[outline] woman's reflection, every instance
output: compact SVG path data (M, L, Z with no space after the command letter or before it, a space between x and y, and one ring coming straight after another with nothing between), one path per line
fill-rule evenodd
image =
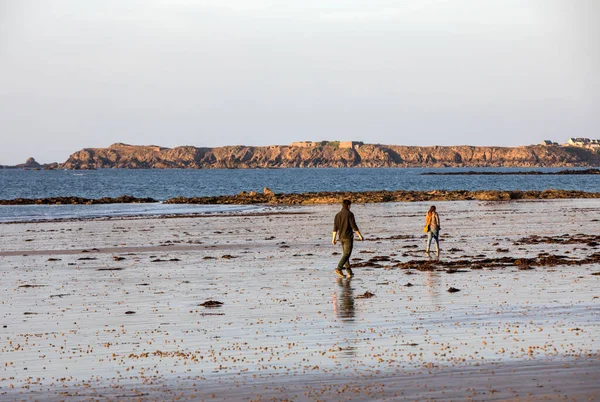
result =
M439 273L434 271L428 271L426 273L425 286L426 284L428 294L431 296L431 302L435 307L439 307L439 298L440 294L439 285L439 279L440 281Z

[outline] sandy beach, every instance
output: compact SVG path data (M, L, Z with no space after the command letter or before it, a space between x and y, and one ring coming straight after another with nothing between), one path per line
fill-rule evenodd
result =
M194 217L148 218L0 224L1 313L0 318L0 400L514 400L594 400L600 398L600 200L594 199L496 202L472 201L435 202L442 222L440 261L424 254L425 238L422 229L428 203L353 204L352 208L366 241L356 242L352 260L356 277L339 280L333 273L341 248L330 244L333 218L339 205L321 205L272 209L266 213ZM201 305L208 301L223 303L215 307Z

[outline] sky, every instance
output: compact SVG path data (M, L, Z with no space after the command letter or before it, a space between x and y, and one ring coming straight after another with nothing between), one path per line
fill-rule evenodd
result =
M31 156L43 163L65 161L71 153L85 147L106 147L115 142L168 146L283 145L294 141L349 140L398 145L529 145L548 139L562 143L570 137L600 138L600 0L402 0L34 0L0 0L0 165L21 163Z

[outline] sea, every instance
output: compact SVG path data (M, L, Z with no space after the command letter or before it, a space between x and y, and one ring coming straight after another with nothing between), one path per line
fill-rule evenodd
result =
M39 198L62 196L73 196L89 198L114 197L129 195L137 197L150 197L160 201L179 196L192 197L231 195L244 191L262 192L266 186L277 193L294 193L330 191L409 190L421 191L442 190L539 190L556 189L600 192L600 175L453 175L449 176L423 175L428 172L450 172L465 171L488 172L520 172L530 170L545 172L557 172L565 168L286 168L282 169L106 169L75 171L71 170L36 170L6 169L0 170L0 199ZM158 202L148 204L0 206L0 223L65 219L78 219L189 214L224 214L259 211L268 208L263 206L205 205L174 205Z

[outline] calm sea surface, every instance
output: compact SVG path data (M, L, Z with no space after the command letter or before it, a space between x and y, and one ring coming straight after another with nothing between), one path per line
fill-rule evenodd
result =
M450 168L436 169L414 168L312 168L308 169L248 169L190 170L171 169L167 170L144 170L112 169L88 171L66 171L0 170L0 199L33 198L60 196L76 196L89 198L112 197L131 195L138 197L151 197L161 201L178 196L192 197L199 196L229 195L252 190L260 192L267 186L277 193L294 193L320 191L411 190L530 190L561 189L600 192L600 175L547 175L471 176L422 176L423 172L476 171L519 171L532 170L548 172L563 170L559 168ZM180 206L151 204L144 205L82 206L0 206L0 222L79 217L143 215L158 215L166 213L199 213L238 210L243 208L206 206Z

